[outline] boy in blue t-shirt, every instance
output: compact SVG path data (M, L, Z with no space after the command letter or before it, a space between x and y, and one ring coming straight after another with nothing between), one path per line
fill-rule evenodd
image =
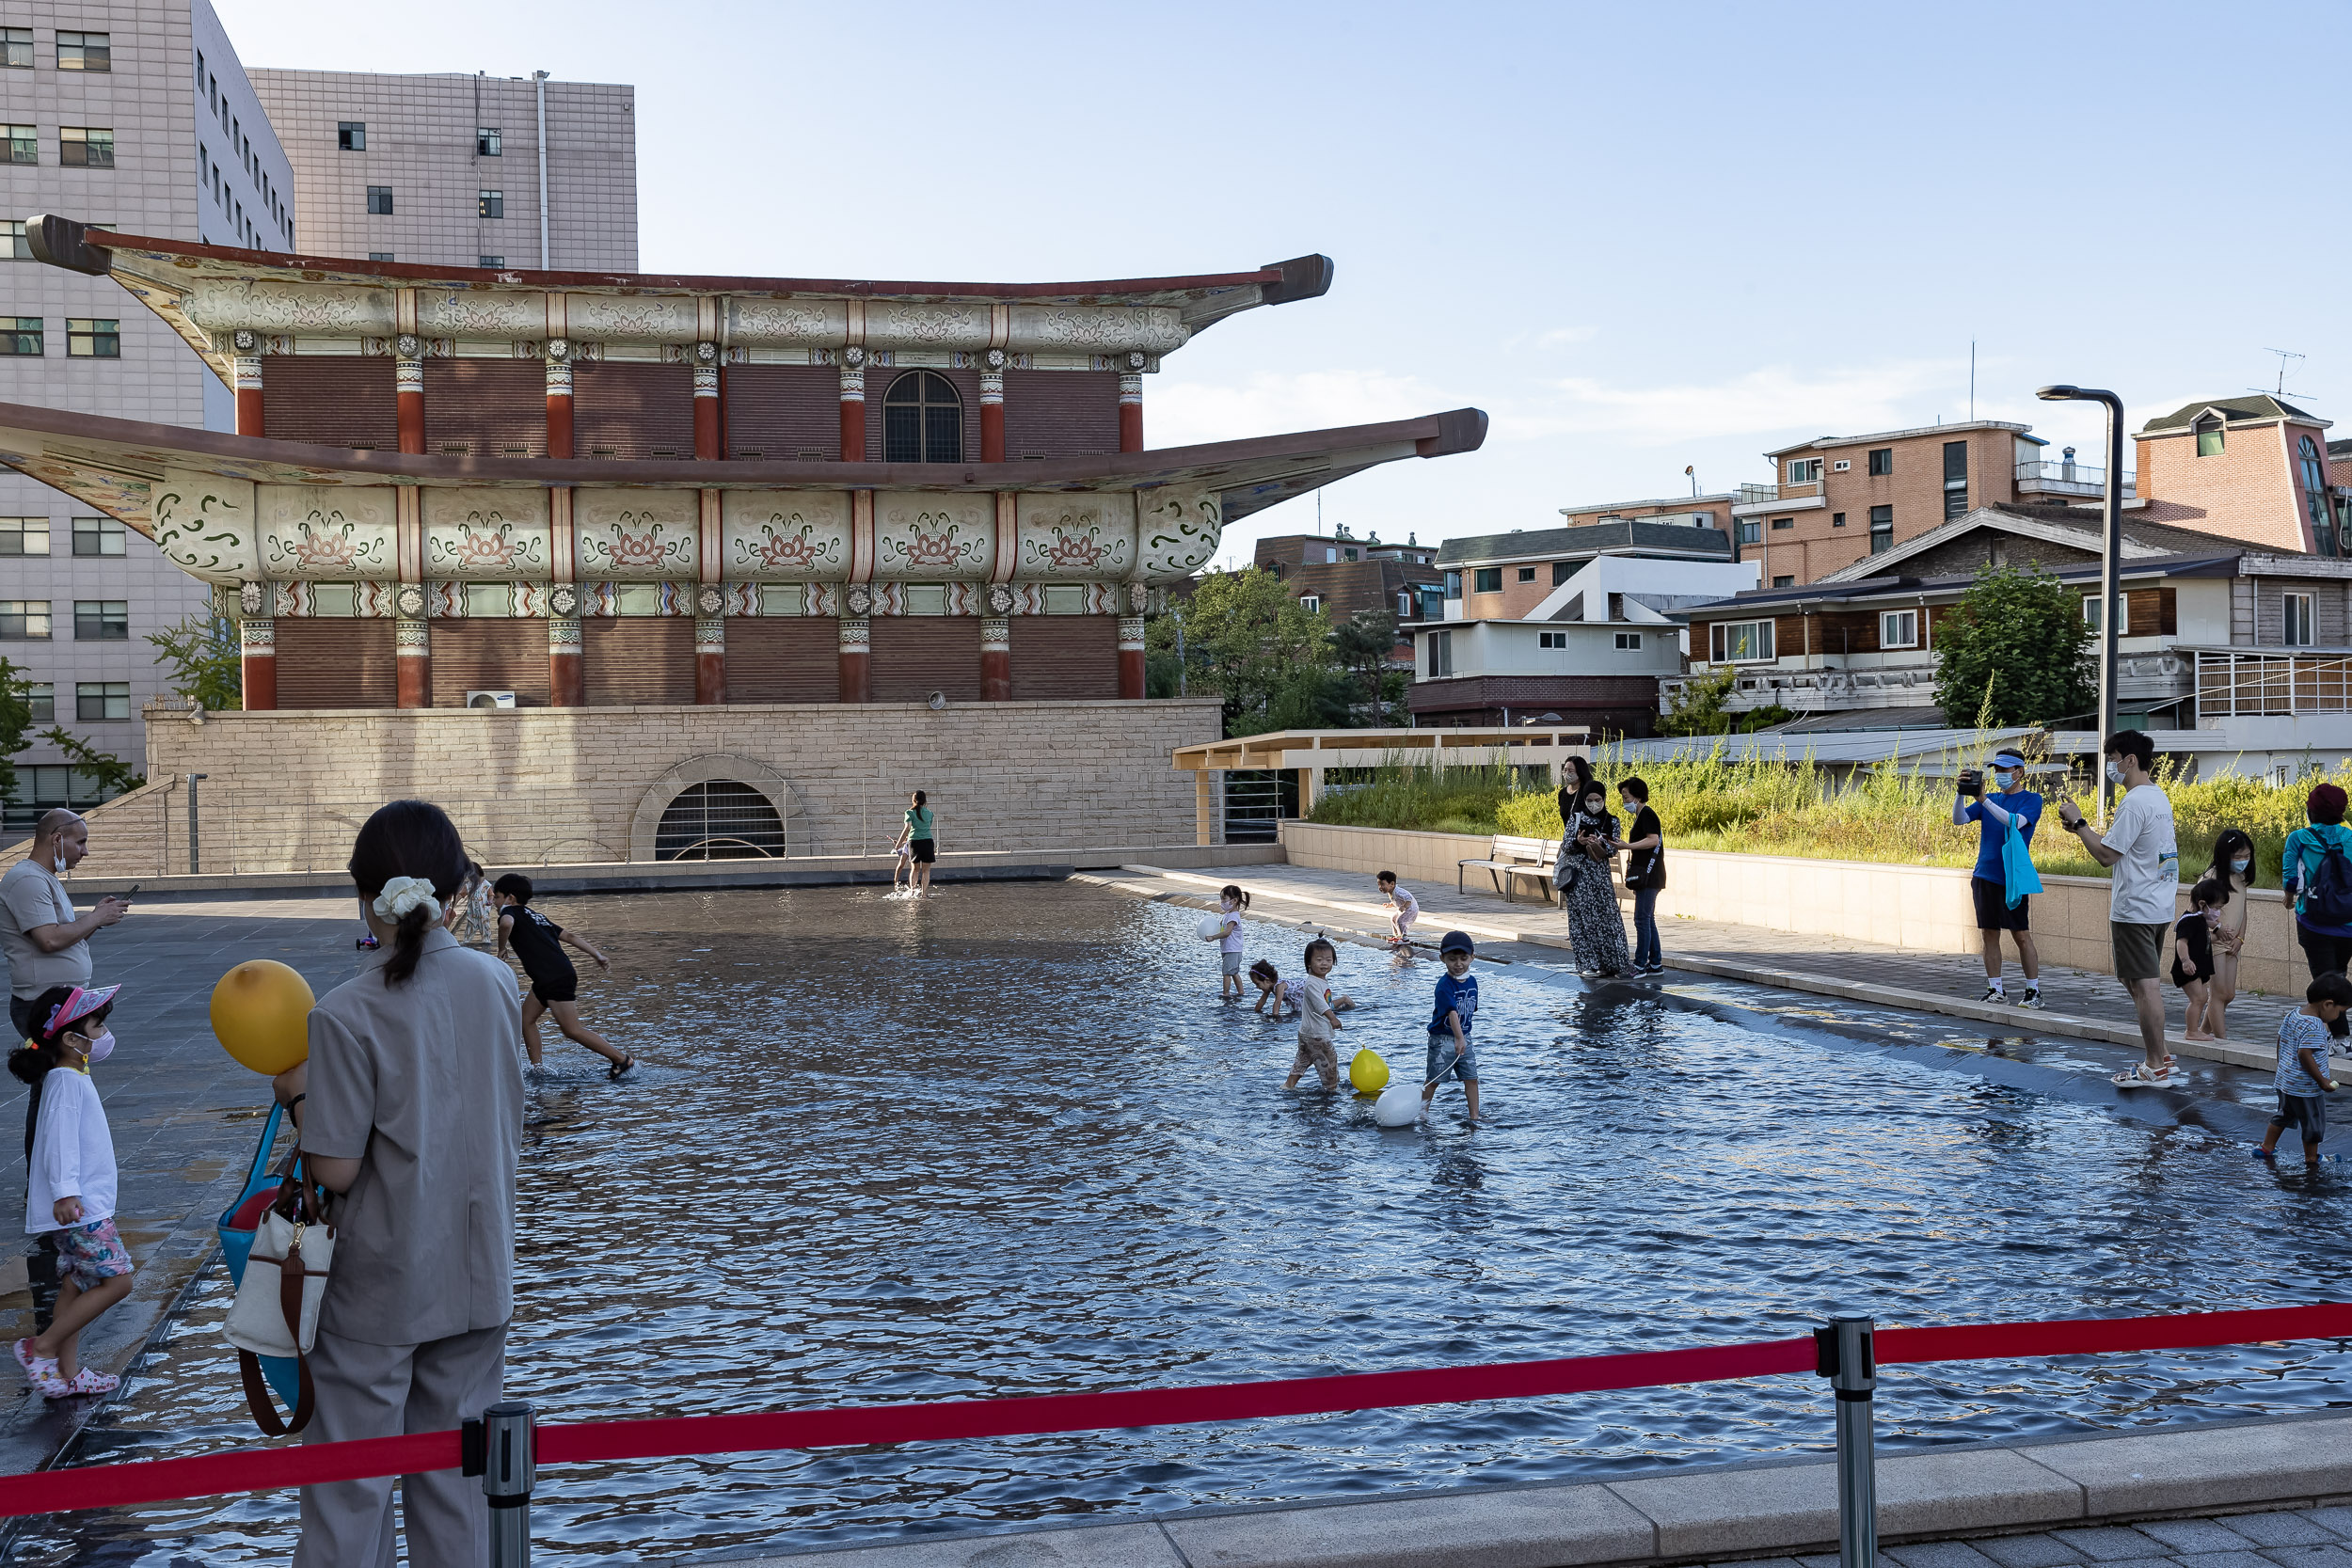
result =
M2352 1002L2352 980L2341 974L2328 974L2315 978L2307 989L2305 1006L2282 1019L2278 1035L2278 1061L2274 1082L2279 1105L2255 1157L2271 1161L2281 1135L2289 1124L2298 1127L2307 1165L2316 1166L2326 1130L2326 1094L2336 1090L2337 1081L2329 1075L2329 1040Z
M1428 1027L1422 1103L1425 1110L1438 1084L1450 1075L1464 1084L1470 1120L1479 1119L1479 1075L1470 1035L1479 1001L1477 980L1470 974L1475 947L1467 934L1453 930L1442 939L1441 953L1447 973L1437 981L1432 1020Z
M2042 797L2026 788L2025 758L2015 749L2004 749L1994 754L1992 766L1994 789L1988 793L1974 773L1963 773L1952 817L1955 826L1976 821L1980 827L1980 845L1971 881L1977 922L1983 938L1983 961L1987 983L1982 1001L2006 1002L1999 933L2009 931L2016 944L2026 982L2019 1006L2042 1008L2037 951L2028 927L2028 898L2021 898L2013 910L2008 906L2003 850L2009 825L2014 817L2028 847L2042 811Z

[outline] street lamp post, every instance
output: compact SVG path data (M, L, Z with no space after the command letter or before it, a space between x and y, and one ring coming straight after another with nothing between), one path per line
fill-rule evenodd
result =
M2121 492L2123 408L2120 397L2112 391L2061 384L2037 388L2036 397L2044 401L2097 401L2105 406L2106 424L2106 463L2105 478L2101 586L2099 703L2093 751L2104 746L2116 722L2116 693L2120 632L2118 626L2118 581L2121 549ZM2108 821L2112 786L2100 768L2099 825L2103 831Z

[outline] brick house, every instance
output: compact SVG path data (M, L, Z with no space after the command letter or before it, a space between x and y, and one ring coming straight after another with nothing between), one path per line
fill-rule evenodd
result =
M1359 612L1385 610L1400 623L1442 616L1445 575L1437 565L1438 546L1420 546L1410 536L1405 544L1384 544L1375 537L1355 540L1343 529L1335 535L1287 535L1261 539L1256 546L1252 564L1274 574L1310 609L1326 610L1336 626ZM1409 645L1399 643L1398 662L1409 660Z
M2344 555L2344 529L2352 517L2352 467L2339 454L2332 476L2327 421L2268 394L2253 394L2190 404L2149 421L2135 435L2141 512L2150 521L2187 527L2274 549L2336 557Z

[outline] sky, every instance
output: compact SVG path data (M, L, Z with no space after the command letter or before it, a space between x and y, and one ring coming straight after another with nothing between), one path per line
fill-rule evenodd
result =
M1480 452L1387 465L1324 489L1319 526L1422 541L1556 525L1560 508L1687 494L1772 479L1763 452L1799 440L1949 422L1975 417L2016 420L2096 463L2104 438L2097 410L2036 402L2032 388L2059 380L2118 390L2131 428L2190 401L2276 388L2282 361L2290 401L2332 419L2352 386L2352 341L2329 293L2348 236L2324 158L2341 140L2323 71L2345 17L2342 4L1748 5L1025 4L848 6L405 1L397 18L314 0L213 0L247 66L470 72L635 84L644 271L1024 282L1228 272L1320 251L1337 262L1327 296L1227 319L1145 381L1146 440L1155 448L1482 407L1493 422ZM1259 535L1317 530L1311 496L1228 529L1218 562L1246 560Z

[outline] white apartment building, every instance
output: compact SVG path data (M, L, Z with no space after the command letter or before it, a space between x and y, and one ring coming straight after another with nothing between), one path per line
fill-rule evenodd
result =
M165 325L111 281L33 263L24 224L37 214L56 214L129 231L282 252L295 240L292 169L228 38L206 0L39 0L0 10L0 101L10 155L4 167L7 265L0 265L0 400L222 430L233 428L233 398ZM37 728L58 727L138 767L145 753L141 705L166 684L146 636L208 606L204 589L119 522L78 515L65 495L12 472L0 471L0 653L32 683ZM54 745L37 742L18 756L19 788L6 814L14 828L46 805L95 801Z

